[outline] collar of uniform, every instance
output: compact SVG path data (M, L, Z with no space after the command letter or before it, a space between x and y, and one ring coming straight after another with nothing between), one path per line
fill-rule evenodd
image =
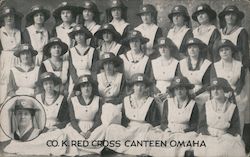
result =
M76 27L76 23L72 23L69 28L65 28L63 23L59 26L63 29L72 29L75 25Z
M16 67L16 69L22 72L28 72L32 71L35 67L35 65L32 65L28 70L28 71L23 70L21 66Z
M8 36L8 33L5 27L3 26L1 29L1 30L3 33L4 34L7 36ZM15 35L18 31L15 27L13 30L14 31L13 34Z
M185 101L183 103L184 107L183 105L181 108L185 108L188 104L189 101L188 96ZM178 101L176 97L174 97L174 102L178 109Z
M27 128L25 130L23 134L21 136L19 129L17 127L16 133L20 138L24 135L31 129L32 129L32 124L33 123L29 124Z
M34 32L39 31L40 31L44 34L46 31L46 30L43 26L40 30L36 30L35 26L34 25L30 25L32 26L29 26Z

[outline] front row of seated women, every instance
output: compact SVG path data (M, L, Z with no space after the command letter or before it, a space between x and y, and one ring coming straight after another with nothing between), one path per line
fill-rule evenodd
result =
M84 75L79 78L73 89L74 91L69 100L68 105L63 96L54 91L53 88L61 80L52 73L47 72L42 75L40 83L44 89L44 93L37 96L38 99L44 107L47 117L46 130L37 138L28 142L18 142L13 140L4 149L5 152L22 154L42 154L67 155L71 156L75 155L100 154L104 147L102 144L92 146L91 142L96 141L111 141L113 140L121 142L119 146L115 147L106 145L108 148L119 153L138 155L144 154L149 155L163 156L167 154L174 156L183 156L185 152L192 150L196 156L245 156L245 149L240 137L239 116L238 108L235 104L235 99L233 90L228 81L222 78L216 78L212 79L207 89L210 94L210 98L202 107L201 113L199 113L198 104L190 97L190 91L195 86L189 82L187 78L180 76L175 76L167 90L173 95L164 100L162 118L160 115L159 107L154 98L149 96L148 90L152 82L143 74L138 73L133 75L131 80L128 83L133 92L118 103L116 101L112 102L112 98L108 97L107 101L97 95L97 85L90 75ZM124 142L128 140L132 141L153 140L157 139L161 140L200 141L204 141L206 146L202 147L147 147L143 146L131 147L125 146ZM60 146L51 148L46 146L46 140L68 140L67 145ZM71 144L75 140L84 140L89 141L88 145L82 146ZM111 65L107 60L103 64L105 69ZM64 126L69 119L61 119L67 117L68 113L70 117L70 123ZM69 113L65 109L67 104Z

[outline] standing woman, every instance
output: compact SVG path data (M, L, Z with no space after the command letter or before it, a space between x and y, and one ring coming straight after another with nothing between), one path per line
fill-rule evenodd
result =
M21 33L19 29L18 31L18 26L17 24L19 20L20 22L23 16L23 15L15 10L14 8L6 7L2 9L2 10L0 18L1 25L0 32L0 52L1 50L0 57L0 92L0 103L1 105L6 98L7 94L7 86L9 81L9 77L11 68L19 64L19 62L20 62L18 58L14 56L14 52L16 51L18 47L21 42Z
M117 56L110 52L107 52L103 54L100 61L100 66L103 70L103 72L102 72L97 75L98 87L99 92L100 96L104 99L104 102L108 102L116 104L118 104L122 102L124 94L124 78L123 74L117 71L117 67L121 65L119 64L122 64L122 60Z
M56 87L56 90L60 92L62 94L66 95L68 94L67 89L68 89L69 69L69 61L67 60L63 60L62 56L68 51L68 47L66 43L62 42L59 38L54 37L49 40L49 42L44 46L43 50L44 54L48 59L42 62L40 69L40 74L44 73L45 72L51 72L61 79L62 83L60 86Z
M210 85L207 90L209 90L211 94L211 99L205 104L201 119L202 120L199 125L199 133L201 133L195 140L199 141L202 140L206 143L206 147L194 147L194 156L206 156L208 157L213 156L224 156L233 157L237 156L242 157L246 156L245 151L244 144L241 139L240 134L239 118L238 105L231 101L229 96L228 98L228 93L233 92L233 90L227 80L223 78L213 78Z
M124 53L127 49L122 45L117 42L121 39L121 38L120 34L117 32L113 25L109 24L103 24L100 29L95 33L95 37L98 39L101 39L102 41L98 48L97 49L99 52L99 57L100 57L106 52L111 52L115 55L120 55Z
M216 40L220 40L221 36L219 31L213 23L216 21L216 12L207 4L201 4L197 6L195 11L192 15L192 19L197 22L198 22L199 26L193 30L193 33L194 37L199 39L207 45L208 45L208 52L207 57L210 61L214 62L215 58L213 48L215 44Z
M155 53L153 50L153 45L154 47L157 43L158 38L162 37L163 36L161 28L157 26L157 11L155 7L153 5L149 4L145 4L139 8L141 9L137 15L141 17L142 23L134 29L137 30L141 32L143 36L149 39L149 41L146 45L146 54L151 57L153 58L157 57L156 51Z
M130 48L130 50L120 56L120 57L123 61L124 65L124 73L126 81L129 81L134 74L137 73L144 73L147 77L152 76L152 67L149 58L142 49L141 46L149 41L149 39L143 37L141 33L141 32L135 30L131 30L128 35L124 40L124 44L129 44Z
M248 103L248 98L246 90L248 89L242 87L246 86L245 85L245 78L246 72L244 68L243 67L241 62L235 59L235 56L239 53L236 46L229 40L224 39L220 41L219 40L218 46L216 51L219 55L220 56L220 60L218 62L214 63L214 68L215 72L212 73L213 75L226 79L229 83L233 89L236 97L236 102L239 110L240 126L241 134L239 135L242 135L245 121L245 110L249 102Z
M68 33L72 31L74 26L76 25L75 21L76 19L77 13L78 15L79 10L77 7L72 5L67 2L63 2L54 10L53 15L56 21L56 25L54 29L52 31L52 37L56 37L60 38L63 42L67 44L69 48L73 47L74 46L74 42L68 35Z
M100 19L100 13L98 9L96 4L93 2L89 0L85 0L83 3L83 6L81 7L80 8L83 18L83 23L86 28L94 35L101 26L99 25ZM93 46L93 47L97 47L98 45L98 40L94 38L93 39L89 39L87 40L87 44Z
M208 93L203 93L210 82L210 76L211 62L205 58L206 54L205 50L207 46L200 40L196 38L190 38L187 42L185 46L186 54L187 52L187 57L181 60L179 64L180 64L179 68L178 69L178 75L181 76L187 77L190 82L195 85L194 89L193 90L194 95L197 95L196 99L196 103L200 104L198 105L203 105L208 98Z
M61 84L61 79L51 72L46 72L42 74L41 74L37 83L38 85L42 87L42 93L36 95L36 99L42 104L46 114L46 128L44 131L52 130L58 128L64 128L67 122L68 123L69 122L69 118L68 105L66 97L55 90L55 87L60 84Z
M38 54L35 59L35 64L38 66L40 66L43 59L43 46L47 44L49 40L49 33L44 24L49 19L50 15L50 11L46 9L39 5L35 5L34 7L33 5L29 13L27 14L26 19L26 28L22 33L23 42L32 45L33 49L37 51L39 53Z
M152 64L153 78L154 76L155 86L154 90L155 88L154 94L157 99L160 100L160 104L159 102L161 114L163 113L163 102L167 97L168 93L167 87L169 87L171 83L171 82L176 75L177 73L177 68L179 64L179 62L178 60L174 58L173 50L174 44L169 38L162 37L158 39L158 43L156 46L161 56L151 61Z
M146 153L146 147L138 146L140 147L126 147L124 144L125 141L133 141L131 140L138 141L145 140L147 131L151 128L160 124L160 113L158 109L157 104L153 97L148 96L148 92L147 91L150 86L151 82L148 80L146 75L140 74L138 73L134 75L133 74L130 84L135 92L130 95L126 96L123 101L122 116L122 125L112 124L109 126L106 132L106 140L110 141L113 140L121 140L121 147L108 147L111 149L119 153L134 155L141 155Z
M33 50L32 46L28 44L21 44L17 51L13 54L17 57L19 57L20 61L20 65L12 68L10 72L8 88L8 97L11 97L17 95L24 95L35 96L35 94L39 91L37 86L36 85L37 80L38 82L39 68L39 67L35 65L33 61L33 57L37 55L37 51Z
M92 78L96 79L97 63L96 65L98 58L99 60L98 53L95 48L94 48L88 44L87 43L87 39L92 38L92 34L85 26L77 25L76 25L73 30L73 31L69 33L69 37L72 39L76 40L76 45L70 49L70 54L69 52L70 60L69 58L70 64L70 77L69 88L69 92L70 94L73 89L73 87L75 83L77 83L78 78L83 75L90 75L93 77Z
M173 41L177 48L178 48L181 59L183 59L185 56L185 51L184 46L188 39L193 37L193 34L191 28L191 24L190 17L189 15L186 7L182 5L177 5L173 7L170 14L168 14L168 16L173 25L173 26L169 31L167 37L171 39Z
M122 0L110 0L111 4L109 6L106 10L107 22L108 22L113 25L116 31L121 35L121 39L119 40L123 40L127 35L129 31L130 30L132 29L130 24L126 22L127 18L127 7L123 4Z

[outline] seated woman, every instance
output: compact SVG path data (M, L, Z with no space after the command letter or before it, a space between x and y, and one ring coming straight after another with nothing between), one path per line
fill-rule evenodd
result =
M242 143L240 135L239 114L238 107L231 101L229 95L233 96L233 90L227 80L222 78L213 78L210 85L208 89L211 93L211 99L206 102L201 119L201 123L199 125L199 132L203 134L203 135L198 136L196 140L204 140L206 144L206 147L194 147L194 152L195 156L229 156L233 157L238 156L246 156L243 141Z
M167 88L170 86L171 82L176 75L177 73L177 68L179 64L179 60L175 59L174 48L174 43L168 38L163 37L159 38L158 43L156 46L161 56L151 61L152 63L153 79L155 82L154 93L155 97L159 102L161 114L162 114L163 108L163 101L168 97Z
M42 87L42 93L36 95L36 99L42 104L46 114L46 120L47 118L46 125L46 129L43 131L45 132L48 130L53 130L57 128L64 128L65 126L69 121L68 103L67 102L66 97L65 97L57 91L55 90L55 86L56 86L62 83L59 77L57 77L54 73L48 72L44 72L46 73L41 74L39 80L38 85Z
M20 66L13 67L10 72L9 82L8 87L8 97L11 97L17 95L24 95L35 96L35 94L39 91L37 86L36 85L38 78L39 71L39 67L35 66L33 62L33 57L37 55L37 51L33 50L32 46L28 44L21 44L17 51L14 54L15 56L20 58Z
M35 117L35 112L40 109L36 109L32 101L30 100L21 99L17 99L15 103L15 106L13 111L15 116L17 127L13 134L13 136L12 138L16 140L23 141L21 142L33 140L35 138L40 134L41 130L40 131L37 127L36 129L34 123Z
M214 67L212 73L213 77L215 76L223 78L227 80L232 88L233 88L236 99L236 102L239 110L240 124L241 134L242 136L244 126L245 118L244 113L245 115L245 110L248 104L249 104L246 85L245 79L246 71L241 62L235 59L237 55L239 52L236 46L229 40L223 39L218 42L218 46L216 50L216 51L220 57L219 61L214 63Z
M172 81L170 86L168 88L169 92L174 96L169 98L164 102L163 115L161 120L161 124L160 129L163 131L155 131L153 130L148 133L148 139L153 140L168 140L169 143L171 140L178 141L187 141L195 139L197 134L195 132L197 131L199 118L199 111L196 103L190 96L189 90L195 87L194 85L189 83L188 79L186 77L182 77L176 76ZM150 155L163 156L167 154L171 156L184 156L185 151L189 149L188 147L171 147L173 148L167 147L155 147L150 149L149 154Z
M178 76L182 76L187 77L187 78L191 83L195 85L193 92L196 97L195 101L199 104L199 106L204 104L207 99L209 94L207 92L203 92L206 91L206 88L209 84L210 80L211 62L207 59L206 58L206 51L205 51L207 47L202 41L196 38L190 38L185 45L185 49L187 54L187 57L183 59L179 62L178 72Z
M113 140L117 140L121 141L121 147L108 147L108 148L117 152L127 154L138 155L145 154L146 150L146 147L128 147L124 145L124 142L130 140L145 140L147 131L151 128L160 124L160 113L157 106L156 102L153 98L148 96L147 88L152 84L146 77L145 75L137 73L133 75L131 80L130 85L133 86L134 93L124 98L122 112L122 125L115 124L111 124L107 129L106 134L106 140L110 141Z
M104 102L108 102L116 104L120 104L122 102L124 94L124 77L122 73L118 72L116 68L122 64L122 60L118 57L114 55L114 54L110 52L107 52L103 54L101 59L100 62L100 66L103 70L103 72L99 73L97 76L98 86L98 90L101 97L103 98Z
M96 84L90 75L84 75L80 76L77 82L74 87L75 94L73 93L69 100L69 108L71 123L67 125L64 131L67 135L69 141L76 140L85 140L89 141L89 145L85 147L79 147L70 145L67 149L67 155L72 156L78 155L95 154L99 154L103 148L101 145L93 146L95 145L91 144L94 140L99 141L103 140L105 135L105 131L101 128L97 130L95 129L102 124L101 119L101 113L102 105L101 107L100 97L96 95Z
M127 49L122 45L117 42L120 40L121 36L115 29L113 25L109 24L103 24L100 29L95 33L95 37L102 40L102 42L97 49L97 50L99 53L99 57L101 57L102 56L104 52L111 52L115 54L116 55L120 55L124 53Z
M69 61L67 60L63 60L62 56L68 51L68 47L66 43L63 42L58 38L55 37L50 39L49 43L46 44L43 48L44 55L48 57L46 58L49 58L42 62L39 73L41 74L45 72L51 72L61 79L62 83L58 87L57 85L56 90L63 94L67 95L68 91L67 93L69 72Z

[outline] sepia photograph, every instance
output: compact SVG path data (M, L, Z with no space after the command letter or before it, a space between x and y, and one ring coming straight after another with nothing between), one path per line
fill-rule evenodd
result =
M110 157L250 157L250 54L249 50L250 14L250 0L91 0L0 0L0 156L41 157L57 156Z

